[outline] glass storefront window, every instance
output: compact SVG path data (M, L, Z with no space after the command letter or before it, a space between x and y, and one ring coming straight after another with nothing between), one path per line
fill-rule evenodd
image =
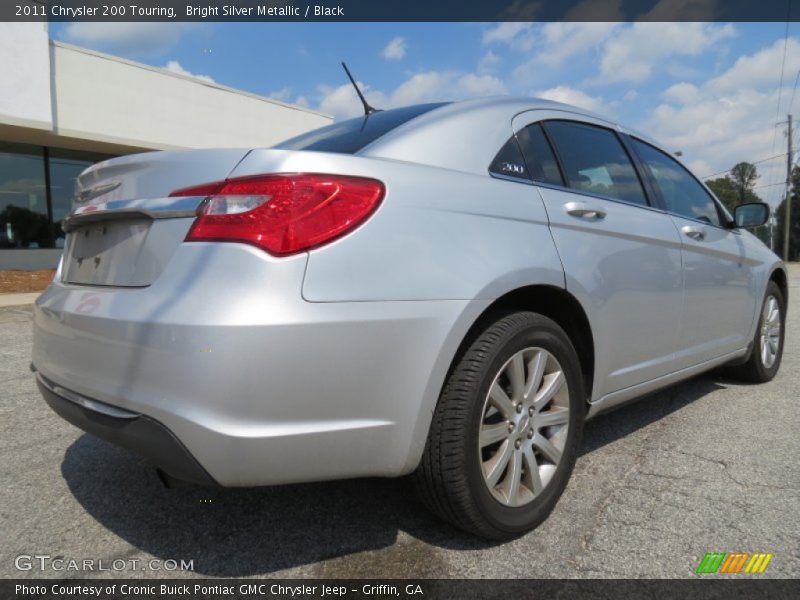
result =
M48 215L44 149L40 147L0 142L0 248L38 248L53 247L51 225Z
M65 236L59 224L70 210L75 188L75 181L82 171L93 164L112 157L108 155L89 152L51 148L4 142L0 142L0 248L63 248Z
M60 227L60 223L70 210L75 188L75 181L82 171L95 163L111 157L107 155L80 151L48 148L48 160L50 180L50 194L52 206L52 217L54 224L54 245L58 248L63 248L65 235Z

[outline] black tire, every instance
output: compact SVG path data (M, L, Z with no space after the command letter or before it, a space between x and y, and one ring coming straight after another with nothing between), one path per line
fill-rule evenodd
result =
M737 380L755 383L764 383L773 379L777 373L781 363L784 344L786 311L785 300L779 287L772 279L768 284L759 312L758 324L752 342L752 348L748 360L742 364L726 367L724 371L726 376ZM778 352L775 362L768 368L764 363L761 350L761 342L762 328L764 324L764 308L770 296L775 298L780 310L780 334L778 344Z
M530 312L516 312L500 315L484 329L456 361L445 384L434 414L422 460L413 477L418 493L425 504L439 517L465 531L488 539L501 540L514 538L536 527L547 518L564 490L571 475L580 447L586 408L586 397L578 356L569 338L555 322L539 314ZM546 349L559 363L567 385L569 410L567 433L561 458L549 482L529 503L519 507L506 506L495 498L484 480L478 446L478 435L484 416L484 402L495 377L511 357L519 351L531 347Z

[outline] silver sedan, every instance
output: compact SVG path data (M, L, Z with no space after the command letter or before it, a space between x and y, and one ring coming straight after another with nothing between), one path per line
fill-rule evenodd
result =
M543 522L569 482L586 418L712 368L725 365L730 375L756 382L770 381L780 367L788 289L785 267L748 229L766 222L766 204L742 205L731 215L696 177L658 144L615 123L573 107L544 100L497 98L392 109L331 125L268 148L161 152L121 157L94 165L80 176L74 208L63 224L69 236L55 280L36 303L33 368L44 398L57 413L82 429L147 456L166 476L221 486L271 485L339 478L413 475L422 498L441 518L478 535L498 539L517 536Z

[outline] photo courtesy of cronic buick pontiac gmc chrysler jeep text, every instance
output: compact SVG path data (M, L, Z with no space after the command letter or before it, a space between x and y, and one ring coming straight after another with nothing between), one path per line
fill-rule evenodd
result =
M573 470L586 417L723 364L730 376L754 382L770 381L781 365L788 279L782 262L746 229L763 224L769 215L766 204L742 204L732 217L701 182L660 145L603 118L564 104L534 99L496 98L380 111L315 130L270 148L154 152L111 159L89 168L79 177L74 208L63 223L69 237L53 285L36 301L33 369L46 402L62 417L86 431L138 452L176 479L226 486L256 486L341 478L412 475L422 498L438 515L461 528L487 538L507 539L539 525L554 507Z

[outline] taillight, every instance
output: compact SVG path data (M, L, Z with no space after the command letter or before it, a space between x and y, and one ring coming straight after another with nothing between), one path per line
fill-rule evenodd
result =
M177 190L170 196L207 196L199 208L197 217L186 237L186 241L222 241L247 243L259 247L276 256L284 256L308 250L328 243L352 231L366 220L376 209L384 197L385 187L381 182L373 179L347 176L315 174L279 174L239 178Z

